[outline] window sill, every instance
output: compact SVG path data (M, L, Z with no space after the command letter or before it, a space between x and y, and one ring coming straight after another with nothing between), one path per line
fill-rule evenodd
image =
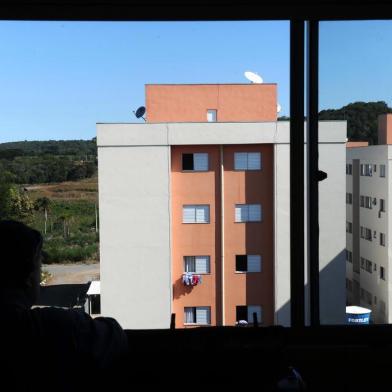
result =
M263 271L235 271L235 274L249 274L260 273Z
M238 224L249 223L261 223L264 221L260 220L258 221L236 221L233 223L240 223Z
M209 172L212 170L181 170L182 173L202 173Z
M183 272L182 275L184 275L188 273L188 274L199 275L211 275L210 271L209 273L205 273L189 272Z
M191 224L202 224L200 225L205 224L210 224L210 222L182 222L182 224L188 224L186 225Z
M185 323L182 325L187 326L211 326L211 324L207 324L195 323Z

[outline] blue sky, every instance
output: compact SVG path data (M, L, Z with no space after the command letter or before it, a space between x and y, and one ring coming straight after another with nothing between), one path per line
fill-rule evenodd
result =
M282 107L282 116L289 113L289 22L283 22L103 22L0 22L0 141L63 139L88 139L95 136L97 122L137 122L131 111L144 104L144 84L152 83L246 83L243 73L247 70L258 72L267 83L278 83L278 100ZM392 106L391 58L392 22L327 22L320 25L320 108L336 108L357 100L385 100Z

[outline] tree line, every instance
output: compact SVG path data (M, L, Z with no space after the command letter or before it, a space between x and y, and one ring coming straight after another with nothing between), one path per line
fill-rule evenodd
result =
M96 139L92 140L60 141L32 141L5 143L0 144L0 170L9 182L17 184L25 184L48 183L70 181L74 181L90 177L97 171L97 156Z
M347 120L347 136L349 140L359 141L357 140L367 141L371 144L377 144L378 140L378 116L381 114L392 113L392 108L388 107L387 103L383 101L376 102L357 102L351 103L338 109L330 109L319 111L319 121ZM290 121L289 117L284 116L277 119L280 121Z

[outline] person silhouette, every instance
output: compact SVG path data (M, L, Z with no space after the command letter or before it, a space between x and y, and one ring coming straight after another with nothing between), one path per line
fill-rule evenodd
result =
M42 250L43 238L39 232L22 223L4 219L0 224L0 261L1 265L0 296L0 364L1 382L10 391L34 391L38 390L77 391L104 385L102 375L112 366L126 355L128 348L127 336L115 319L107 317L98 317L94 319L81 310L54 308L31 308L39 299Z

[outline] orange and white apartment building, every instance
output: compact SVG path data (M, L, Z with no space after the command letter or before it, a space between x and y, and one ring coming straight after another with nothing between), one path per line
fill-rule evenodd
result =
M256 315L259 326L290 324L289 145L289 122L277 121L277 84L225 84L146 85L146 124L97 124L99 171L101 283L101 314L116 317L124 328L169 328L172 312L176 315L176 327L235 325L240 319L252 324ZM320 184L320 273L321 321L325 323L340 323L344 321L345 303L345 158L346 122L320 122L320 169L328 172L328 178Z

